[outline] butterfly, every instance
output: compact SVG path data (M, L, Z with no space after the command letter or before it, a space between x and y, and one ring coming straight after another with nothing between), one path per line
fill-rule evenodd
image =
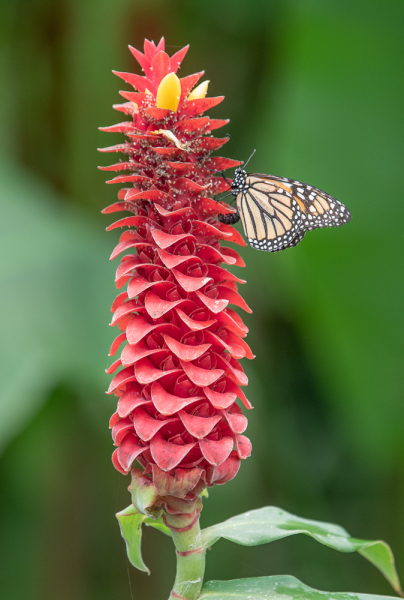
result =
M315 229L325 227L337 227L349 222L351 218L351 214L345 205L320 189L292 179L264 174L255 173L249 174L239 166L235 171L232 183L222 174L231 188L230 194L234 195L236 200L236 211L231 214L218 214L219 222L232 225L241 219L245 235L248 242L254 249L271 252L278 252L296 246L303 238L306 232ZM247 166L255 151L244 165Z

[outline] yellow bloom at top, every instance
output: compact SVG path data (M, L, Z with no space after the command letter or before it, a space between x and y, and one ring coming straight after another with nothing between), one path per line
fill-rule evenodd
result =
M179 79L175 73L169 73L162 79L157 91L156 100L156 107L159 108L168 109L176 112L177 110L181 94L181 85Z
M210 82L208 79L200 84L190 93L188 97L188 101L194 100L197 99L205 98L206 94L207 94L208 86Z

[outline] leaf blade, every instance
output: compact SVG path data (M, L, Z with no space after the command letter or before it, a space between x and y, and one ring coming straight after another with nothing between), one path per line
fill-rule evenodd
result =
M327 592L316 590L307 586L294 577L286 575L274 576L234 580L228 581L212 581L205 584L200 595L198 600L299 600L394 600L394 597L388 596L338 592Z
M402 594L399 578L395 566L393 553L387 543L379 540L374 541L352 538L346 530L338 525L301 518L276 507L265 507L263 508L247 512L205 529L202 533L204 543L206 547L211 546L221 538L246 546L254 546L272 542L292 535L301 534L307 535L326 546L341 552L358 552L378 568L397 593Z
M128 558L132 565L139 570L145 572L150 575L150 571L143 561L141 550L142 524L146 516L138 512L134 506L130 504L130 506L116 514L119 523L121 535L125 542Z
M145 525L151 527L160 531L166 535L172 538L170 529L166 526L161 518L154 520L155 519L149 517L145 517L144 522Z
M166 535L171 536L170 530L164 523L162 519L154 519L139 512L134 505L130 505L118 513L116 515L120 528L121 535L125 542L128 559L133 566L139 570L145 572L150 575L150 571L143 561L141 550L142 526L143 522L147 526L152 527L160 531Z
M403 597L400 581L395 566L394 556L389 545L381 541L374 544L364 544L361 549L358 549L358 552L378 569L379 569L386 578L391 584L393 588ZM386 547L388 556L388 560L383 554L380 557L382 545ZM386 564L383 571L380 566L382 564ZM389 572L389 577L384 573Z

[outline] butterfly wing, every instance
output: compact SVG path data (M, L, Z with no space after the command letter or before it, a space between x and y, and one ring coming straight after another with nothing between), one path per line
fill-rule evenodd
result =
M279 185L284 189L284 193L290 193L299 205L302 212L302 221L305 229L309 231L317 228L330 227L337 227L349 222L351 219L351 214L344 204L322 190L296 180L274 176L262 175L256 175L265 179L268 183L272 182Z
M274 252L285 249L299 232L302 221L301 216L301 210L298 203L291 194L287 194L277 182L270 182L265 180L259 175L249 175L246 179L246 188L238 194L236 201L238 212L241 219L247 240L252 247L259 250Z
M303 238L306 232L320 227L336 227L348 222L351 218L351 214L343 204L328 194L314 187L292 179L262 174L249 174L246 179L246 188L237 197L237 207L248 242L254 249L275 252L297 245Z
M306 233L306 230L304 229L300 229L300 230L296 236L293 239L285 248L291 248L297 246L302 240Z

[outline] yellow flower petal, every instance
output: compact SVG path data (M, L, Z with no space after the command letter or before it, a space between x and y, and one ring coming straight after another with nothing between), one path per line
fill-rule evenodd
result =
M175 112L177 111L181 93L181 86L179 78L173 73L170 73L162 79L157 91L156 102L156 107L171 110Z
M189 95L188 97L188 101L189 101L197 99L205 98L210 80L207 80L198 85Z

